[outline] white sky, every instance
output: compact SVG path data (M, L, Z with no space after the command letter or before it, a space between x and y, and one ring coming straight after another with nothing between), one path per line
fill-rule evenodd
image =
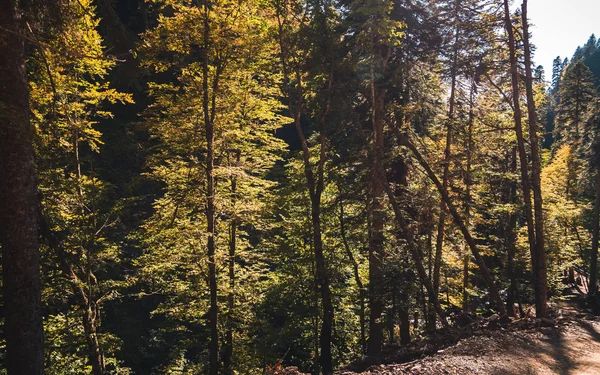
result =
M535 65L543 65L546 73L546 79L550 80L552 73L552 62L558 56L571 58L577 47L584 44L592 33L600 38L600 24L599 20L600 10L600 0L528 0L528 14L531 24L532 42L537 48L534 59ZM515 0L513 6L520 6L522 0Z

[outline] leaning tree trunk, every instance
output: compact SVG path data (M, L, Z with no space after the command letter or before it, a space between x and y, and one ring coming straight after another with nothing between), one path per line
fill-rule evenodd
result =
M22 13L14 1L1 1L0 6L0 25L16 34L0 31L0 101L0 246L2 250L2 277L4 304L4 327L6 342L6 368L8 375L42 375L44 362L39 248L36 187L33 142L33 133L30 121L29 97L26 76L24 39L16 35L21 33L23 24Z
M531 63L531 49L529 41L529 26L527 16L527 0L523 0L522 10L523 30L523 37L526 79L525 84L528 107L529 135L532 163L531 182L534 199L535 228L536 234L536 256L537 266L535 270L535 287L536 315L539 317L548 317L548 312L547 302L548 296L546 262L546 258L544 242L544 226L543 203L541 188L541 162L539 153L538 126L536 107L533 90L533 80Z
M495 302L497 312L501 315L506 315L506 310L498 289L494 281L494 278L486 265L475 241L453 202L449 196L448 191L444 189L442 184L420 152L408 138L402 143L409 148L429 177L434 183L446 205L448 210L462 234L468 245L484 280L487 283L491 299ZM395 129L397 138L400 139L402 138L397 129Z
M406 245L409 251L417 269L417 273L421 283L424 285L427 291L429 300L432 301L433 306L439 317L442 324L445 328L449 326L443 310L440 305L438 296L434 292L431 280L428 276L425 269L421 252L419 249L412 236L411 229L404 217L404 213L401 208L388 182L386 181L384 175L384 188L392 206L395 218L400 230L401 235L398 236L406 241Z

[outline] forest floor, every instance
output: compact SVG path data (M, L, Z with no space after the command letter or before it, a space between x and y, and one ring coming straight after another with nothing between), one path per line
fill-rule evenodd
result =
M498 375L544 375L548 374L571 375L600 375L600 319L579 307L576 300L553 303L556 324L544 328L539 324L525 329L515 328L510 325L493 330L483 329L451 346L439 351L435 354L419 360L399 365L380 365L371 367L360 375L398 375L402 374L419 375L466 375L475 374ZM359 373L343 372L339 375L356 375Z
M401 351L385 360L385 363L403 363L370 366L365 370L356 372L342 371L336 375L532 375L600 375L600 318L581 306L582 298L572 298L551 303L553 318L543 321L532 319L525 319L502 325L491 325L487 322L482 323L481 327L474 330L464 339L451 341L448 345L434 346L433 351L425 345L415 343L415 347L422 347L421 359L405 363L408 354ZM292 369L285 369L275 374L290 375L303 375Z

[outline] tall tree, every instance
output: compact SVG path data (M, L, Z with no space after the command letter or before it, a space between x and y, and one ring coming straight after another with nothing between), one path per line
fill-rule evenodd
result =
M512 90L512 107L514 123L514 127L517 140L517 147L520 164L521 182L524 204L528 237L528 241L531 257L534 285L539 285L535 279L538 266L537 257L537 251L535 227L533 215L531 188L531 184L529 174L528 155L526 151L523 130L522 115L520 95L520 85L514 27L508 0L504 0L504 25L506 32L509 51L510 71ZM536 287L536 294L538 293Z
M58 266L63 274L57 278L45 277L45 302L53 312L49 320L55 323L70 315L81 322L83 335L74 335L70 327L52 326L47 339L53 347L64 341L75 347L86 346L85 354L94 374L106 374L106 357L114 360L114 347L106 353L105 338L101 332L102 304L114 294L114 274L105 277L121 261L115 243L107 239L107 232L116 224L118 207L108 197L111 192L110 186L95 173L91 156L99 152L102 144L101 134L97 129L98 121L112 117L112 112L103 110L106 103L131 102L130 96L109 88L106 75L115 64L114 57L104 56L102 42L96 30L99 21L94 17L95 8L89 0L65 2L61 10L63 22L60 29L47 33L44 46L36 51L30 59L31 72L30 83L31 104L36 134L36 159L43 218L43 237L49 249L44 252L44 271L48 272ZM74 365L61 360L50 350L47 371ZM57 285L69 285L69 290L55 291ZM73 296L66 304L65 295Z
M537 317L547 317L548 313L547 306L548 295L546 264L546 255L544 243L544 223L543 202L541 184L541 158L539 149L540 147L538 136L538 119L536 105L534 95L534 81L532 71L531 46L529 40L529 21L527 17L527 13L528 5L527 0L523 0L522 9L523 41L525 68L525 82L528 112L529 138L532 168L531 169L531 182L533 194L536 242L536 260L537 264L534 270L536 310Z
M369 356L378 356L381 352L384 338L383 333L384 323L382 318L385 304L384 297L384 278L383 267L386 255L384 229L386 215L385 204L385 124L388 110L391 69L389 64L395 48L400 45L400 38L402 34L402 24L392 16L393 2L377 2L369 0L354 0L349 5L350 11L348 28L353 35L351 49L357 52L352 57L359 70L358 84L360 96L368 103L368 124L372 132L368 149L370 162L369 209L369 304L370 308L368 350Z
M584 153L588 165L592 175L595 175L595 193L594 206L592 216L592 238L590 262L589 295L595 297L598 292L598 253L600 238L600 104L596 98L593 109L586 122L586 135L585 139L590 143Z
M323 308L319 338L319 365L323 374L329 375L333 373L332 339L333 335L334 313L329 274L323 241L321 211L325 174L325 166L328 156L328 138L326 126L331 106L335 62L331 53L335 50L334 39L330 24L336 20L330 2L325 1L303 4L276 0L274 5L278 22L278 34L284 89L296 133L300 143L305 178L311 206L310 212L315 266L315 285ZM306 133L302 126L303 116L306 112L306 97L310 92L309 86L313 85L320 79L324 81L315 94L323 100L313 119L318 125L318 148L316 165L311 161L313 157ZM304 33L318 41L314 46L308 46L301 39ZM317 59L320 63L313 65L318 69L308 72L311 62ZM303 6L311 13L304 13Z
M560 101L556 109L557 113L555 131L555 148L568 143L578 149L581 145L584 129L584 122L589 111L593 106L594 98L597 94L594 86L595 78L593 74L581 59L572 63L567 67L560 85L559 95Z
M156 200L156 211L143 227L144 240L149 250L140 261L143 265L142 273L155 279L156 289L171 291L175 297L167 300L156 309L168 315L175 325L182 320L189 327L206 326L201 342L208 341L208 348L202 347L197 358L190 354L194 369L214 373L244 371L249 364L238 360L246 354L243 342L236 342L237 333L250 328L242 318L253 306L241 306L235 299L247 298L256 284L250 282L242 288L242 280L257 278L263 266L258 254L252 256L249 251L267 225L264 218L269 212L267 202L271 198L270 190L275 184L265 178L277 159L283 143L272 134L287 119L277 113L283 108L278 101L276 88L280 81L274 70L274 47L266 33L273 24L256 2L221 2L217 4L192 4L182 1L161 9L164 13L157 27L144 35L144 64L155 73L156 80L148 85L154 102L146 111L146 123L158 146L150 164L152 177L164 185L164 195ZM171 349L175 356L184 355L193 344L182 342ZM201 24L202 28L189 36L189 24ZM199 307L189 311L184 306L192 302ZM169 73L173 79L164 79L159 73ZM175 251L167 251L166 244L174 245ZM225 277L221 276L221 269L227 269Z
M35 4L22 4L11 1L3 1L0 5L0 44L2 51L0 58L0 104L2 108L0 118L0 228L0 243L2 250L2 280L7 351L7 359L6 368L9 375L42 375L44 371L44 360L39 249L36 184L32 128L30 123L29 100L27 81L25 44L28 32L27 23L35 10Z

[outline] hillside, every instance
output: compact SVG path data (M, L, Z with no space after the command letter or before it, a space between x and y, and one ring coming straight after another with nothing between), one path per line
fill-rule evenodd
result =
M342 371L337 375L519 375L587 375L600 374L600 319L579 306L581 301L576 299L555 303L553 307L555 325L549 326L548 322L537 322L533 320L520 320L494 329L484 328L476 332L471 336L433 354L414 361L402 364L375 365L362 372ZM273 373L277 375L302 375L291 368Z

